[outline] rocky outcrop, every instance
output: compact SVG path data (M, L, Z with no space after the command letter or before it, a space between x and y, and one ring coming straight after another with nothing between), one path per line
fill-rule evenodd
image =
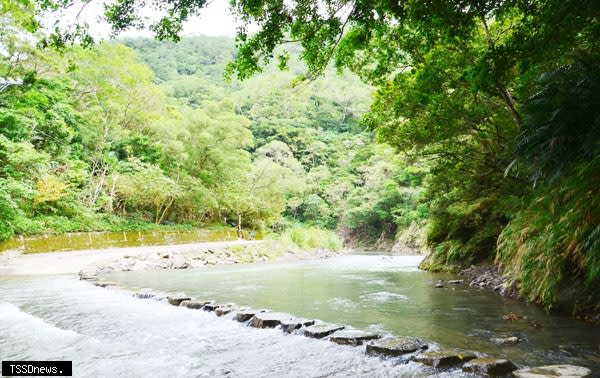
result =
M481 289L488 289L496 292L503 296L512 297L517 297L517 291L511 284L509 277L502 274L498 267L491 265L484 265L480 266L472 266L459 272L459 275L464 276L467 281L469 281L469 286Z
M462 351L451 349L439 349L441 350L429 351L421 354L415 357L414 361L436 368L447 368L456 366L477 358L474 352Z
M566 378L592 378L592 371L586 367L564 364L562 365L551 365L522 369L513 371L513 376L517 378L557 378L561 377Z
M463 371L477 374L481 375L492 376L503 376L508 374L517 369L517 367L510 361L505 359L487 358L476 358L464 364L462 368Z
M345 328L343 325L331 324L324 323L322 324L317 324L307 327L304 331L304 335L308 337L315 338L323 338L332 334L337 331L339 331Z
M276 327L281 324L282 321L288 320L293 318L291 315L283 313L269 312L263 313L258 313L253 316L250 323L251 326L257 328L272 328Z
M398 356L409 353L428 348L428 344L422 340L418 338L407 336L402 336L398 337L393 337L382 339L370 344L368 344L366 349L368 354L375 354L389 356Z
M351 345L355 346L362 345L364 341L379 339L381 336L377 333L358 330L342 330L338 331L331 335L330 341L343 345Z
M303 326L306 327L311 326L315 324L315 322L316 321L302 318L289 318L291 319L286 319L281 321L281 327L284 332L290 333L303 327Z

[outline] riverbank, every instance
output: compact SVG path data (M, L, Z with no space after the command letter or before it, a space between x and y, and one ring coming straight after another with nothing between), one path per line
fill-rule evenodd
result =
M164 269L176 269L195 268L220 264L231 264L276 261L291 261L300 259L321 258L331 257L334 253L321 249L307 251L291 248L279 242L271 240L236 240L232 241L208 242L168 245L80 250L76 251L24 254L18 251L10 251L0 254L0 275L37 275L76 274L81 273L85 275L117 271Z
M511 280L510 276L506 274L496 265L489 263L483 263L478 265L474 265L468 268L462 269L458 274L461 278L465 279L469 286L476 288L495 292L499 295L505 297L523 301L524 300L520 294L516 286ZM562 306L556 306L549 312L571 317L575 319L597 324L600 324L600 308L596 307L578 308L574 302L573 297L569 298L563 295L563 301ZM542 307L540 303L535 304Z
M261 241L234 240L236 241L207 242L171 245L130 247L120 248L92 249L75 251L28 254L24 254L18 251L10 251L0 254L0 274L7 275L40 275L63 274L78 274L82 269L91 265L101 266L122 258L126 256L137 257L161 253L185 253L199 250L214 249L263 243Z

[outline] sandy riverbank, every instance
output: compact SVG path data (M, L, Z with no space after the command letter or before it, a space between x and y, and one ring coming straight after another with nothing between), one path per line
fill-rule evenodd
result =
M191 252L203 249L219 249L234 246L240 246L260 243L264 241L255 241L239 240L237 241L208 242L172 245L148 246L86 250L75 251L26 254L11 251L0 254L0 275L34 275L75 274L85 267L92 265L103 265L126 256L138 256L159 253L182 253Z

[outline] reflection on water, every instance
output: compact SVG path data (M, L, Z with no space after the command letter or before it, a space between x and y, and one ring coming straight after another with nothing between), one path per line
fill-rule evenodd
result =
M115 247L127 247L161 245L178 244L201 242L237 240L238 236L235 229L228 230L211 230L177 231L131 232L95 232L71 233L60 235L47 235L27 237L16 237L0 243L0 251L21 249L25 253L38 253L42 252L108 248ZM252 238L257 239L262 239L262 234L253 233ZM244 230L243 235L244 239L249 239L249 233Z
M511 358L518 366L568 362L600 369L600 356L599 352L600 328L589 324L546 314L540 308L463 285L449 285L442 289L433 288L432 282L440 278L446 279L451 277L417 270L419 257L353 255L321 261L281 264L219 267L193 271L131 272L114 274L106 278L134 288L148 287L168 292L183 291L189 295L290 313L300 316L347 324L357 328L377 328L394 334L424 337L446 346L473 349L496 356ZM518 344L502 346L496 344L490 339L517 336L526 340ZM506 321L501 317L510 312L524 316L526 320ZM542 329L532 326L533 321L542 324Z

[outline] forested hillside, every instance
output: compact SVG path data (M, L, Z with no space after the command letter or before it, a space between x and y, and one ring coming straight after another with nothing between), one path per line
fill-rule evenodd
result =
M266 67L264 72L242 82L223 80L224 67L236 56L233 40L222 38L195 37L184 39L177 43L139 39L122 41L139 53L139 58L156 73L156 81L169 97L175 100L178 105L191 108L201 108L212 102L232 104L235 113L244 117L254 138L254 144L247 149L266 174L273 175L270 186L273 191L278 185L285 198L284 219L341 231L349 241L365 244L393 240L397 231L413 224L413 231L419 229L426 213L424 205L417 209L417 203L426 169L423 165L409 165L387 145L374 143L373 134L364 127L362 116L369 108L372 98L373 89L348 72L338 75L332 68L322 77L308 83L299 81L304 73L304 66L298 61L299 49L292 49L288 69L282 72L274 66ZM275 178L276 172L283 168L288 169Z
M92 49L70 48L58 53L51 50L35 51L24 61L4 60L4 69L26 78L23 85L9 87L0 94L3 106L0 111L2 154L2 239L14 234L92 230L154 228L151 224L201 226L237 223L241 215L244 228L284 230L290 223L341 231L352 242L369 243L394 238L398 225L407 226L423 218L415 209L425 168L408 167L389 146L373 143L373 137L361 124L361 116L368 110L373 90L351 74L336 75L333 71L309 84L295 82L303 68L292 55L292 68L284 73L274 68L245 82L226 82L223 78L224 67L236 55L233 39L194 37L177 44L141 39L99 44Z
M235 40L196 38L173 42L134 40L99 45L90 50L66 47L72 41L90 44L84 33L59 31L42 40L42 46L57 46L61 52L33 51L19 36L39 29L31 2L4 9L2 41L1 77L23 77L23 85L8 86L0 94L0 205L3 215L0 230L3 239L14 233L105 227L127 220L136 222L208 224L242 216L246 226L279 228L292 221L340 230L348 239L374 242L402 231L411 236L424 226L425 242L431 253L421 266L430 270L453 269L481 262L496 263L525 298L556 308L565 298L571 311L600 310L600 196L600 71L600 27L598 2L571 0L514 1L348 2L325 0L320 8L311 1L241 0L230 3L241 24ZM183 3L179 12L170 12L158 0L152 2L166 13L151 28L161 40L179 39L182 22L206 3ZM118 2L106 10L115 33L144 22L136 16L138 2ZM61 8L61 2L45 1L40 8ZM223 83L222 70L234 81ZM343 75L334 76L332 65Z

